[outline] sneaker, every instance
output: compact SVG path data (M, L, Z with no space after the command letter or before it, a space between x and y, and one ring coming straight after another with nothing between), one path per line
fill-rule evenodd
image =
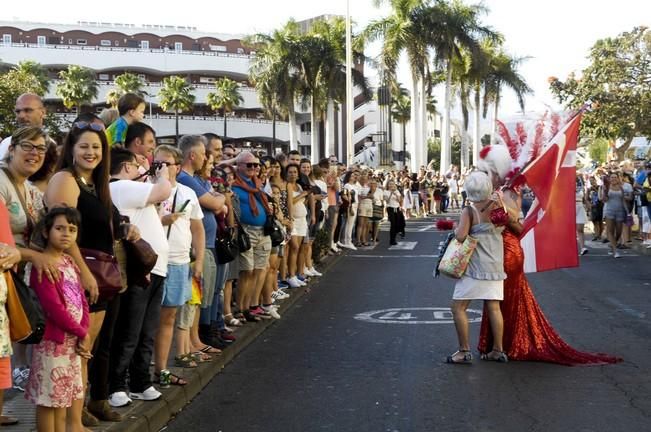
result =
M614 258L620 258L621 256L619 252L620 251L616 251L614 255Z
M289 284L285 281L282 281L278 282L278 288L279 290L283 290L289 288Z
M236 339L236 337L226 331L221 331L220 334L221 339L225 341L235 341Z
M252 315L262 319L265 320L271 319L271 318L270 314L261 307L258 306L258 307L250 311Z
M294 276L288 279L288 283L291 288L298 288L304 286L304 283L299 280L296 276Z
M23 366L14 369L12 373L13 383L13 388L22 392L24 392L29 379L30 370L28 366Z
M109 395L108 402L110 406L115 408L122 407L126 406L132 403L132 399L128 396L126 392L122 391L118 391Z
M274 319L280 319L281 317L279 313L277 312L276 308L271 306L267 307L263 306L263 310Z
M160 398L162 394L152 386L151 386L144 391L140 393L134 393L132 392L128 395L133 399L147 401L152 401L156 400Z
M309 277L312 277L316 276L316 275L312 273L311 269L307 268L305 268L303 272L303 274Z
M307 269L310 271L312 276L320 277L323 276L322 273L318 272L314 267L309 268L311 269Z
M341 244L338 246L352 250L357 250L357 247L355 246L351 243L346 243L348 244Z
M584 248L581 249L580 255L582 256L588 253L588 249L584 247Z
M306 285L309 280L309 277L305 275L298 274L296 277L297 277L299 281Z

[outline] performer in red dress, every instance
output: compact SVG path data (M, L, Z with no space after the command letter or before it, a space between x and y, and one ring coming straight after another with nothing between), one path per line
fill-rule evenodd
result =
M504 282L504 298L501 305L504 322L503 345L509 360L550 362L565 365L594 365L615 363L623 359L614 356L581 352L568 345L556 332L544 315L535 298L524 273L524 255L519 238L522 228L519 222L520 202L517 192L507 189L500 193L505 212L499 210L492 217L494 223L507 225L503 231L504 251L504 268L507 278ZM492 175L495 183L503 182L510 170L511 159L505 146L493 145L489 151L482 152L483 157L478 164L479 169ZM484 358L491 359L492 341L488 314L483 314L481 330L478 348Z

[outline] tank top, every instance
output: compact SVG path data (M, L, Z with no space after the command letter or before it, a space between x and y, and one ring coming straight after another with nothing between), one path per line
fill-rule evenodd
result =
M623 190L615 190L609 189L608 194L608 200L605 204L606 211L625 211L623 196Z
M111 226L109 216L103 204L96 195L89 190L87 186L82 184L77 180L80 191L77 204L77 209L81 215L81 225L80 230L79 247L84 248L98 250L113 255L113 237L111 231ZM119 226L119 216L117 222L115 226Z
M479 213L472 205L470 207L473 212L473 218L479 222L470 228L469 235L476 239L478 242L475 250L471 257L468 267L465 274L473 279L484 280L502 280L506 279L506 274L504 271L504 248L502 234L504 227L498 227L489 222L480 222Z
M292 217L296 219L297 218L305 218L307 215L307 208L305 204L305 200L304 200L293 203L292 210ZM298 185L296 185L299 190L293 192L293 198L295 198L303 192L302 188Z

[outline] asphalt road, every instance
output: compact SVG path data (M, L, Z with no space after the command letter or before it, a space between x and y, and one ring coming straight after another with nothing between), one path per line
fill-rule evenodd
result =
M382 233L382 243L372 250L358 251L342 256L312 290L219 374L204 391L169 424L167 431L281 432L336 431L418 431L582 431L651 431L651 258L628 253L618 260L608 256L600 244L593 246L579 268L529 275L537 297L549 320L566 340L577 349L621 355L626 361L613 366L573 367L528 362L493 363L476 360L471 366L443 364L444 357L456 350L456 339L448 308L453 289L453 280L442 278L434 280L431 275L437 244L444 236L431 228L432 222L409 222L406 242L417 242L413 250L387 250L387 233ZM471 324L473 341L477 340L479 324ZM474 302L471 308L481 311L481 302Z

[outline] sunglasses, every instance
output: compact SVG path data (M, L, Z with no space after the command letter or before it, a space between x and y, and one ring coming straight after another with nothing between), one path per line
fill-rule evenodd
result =
M75 122L72 126L80 130L86 130L88 129L99 132L105 132L105 129L104 125L92 122L78 121L80 122Z
M244 165L248 168L256 168L260 167L260 164L258 163L244 163Z

